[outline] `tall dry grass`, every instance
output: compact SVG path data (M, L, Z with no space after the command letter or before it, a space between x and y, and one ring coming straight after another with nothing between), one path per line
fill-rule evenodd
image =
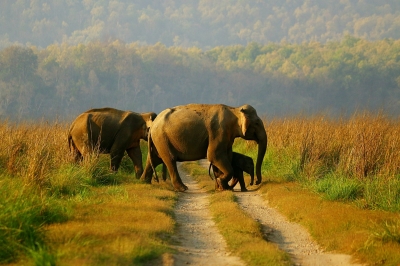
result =
M2 122L0 125L0 135L2 139L0 143L0 164L5 174L23 178L26 183L39 185L40 188L46 185L47 179L51 172L58 169L62 165L68 163L71 159L69 150L66 144L67 136L67 125L58 123L50 124L46 122L31 124L27 123L23 124L15 124L8 122Z
M0 204L3 208L0 217L0 262L12 262L25 257L30 257L34 264L44 262L50 265L54 264L55 258L48 248L45 240L44 225L67 220L69 213L68 207L49 194L51 183L51 174L58 171L59 167L68 161L68 153L65 143L66 135L65 125L43 123L35 124L14 124L7 122L1 122L0 127L0 182Z
M330 119L324 116L309 118L300 117L280 120L276 119L267 122L267 129L270 147L276 151L289 150L295 158L300 170L310 178L317 178L326 171L337 171L345 174L350 177L362 179L371 176L378 176L384 178L392 178L400 173L400 122L396 119L391 119L383 115L360 114L347 119Z
M156 259L169 250L164 240L173 230L174 223L170 213L176 199L173 191L168 189L167 183L156 185L142 185L133 175L133 166L128 156L124 157L118 174L111 172L109 155L93 154L79 164L75 164L67 143L68 124L47 122L14 124L3 120L0 124L0 196L0 206L6 206L0 214L0 263L48 265L64 264L77 259L77 263L102 265L119 264L137 264Z
M362 208L379 209L394 211L400 211L400 121L381 114L375 115L365 113L355 115L347 119L332 119L325 116L288 118L284 119L274 119L266 123L269 140L269 144L264 173L273 179L294 180L300 181L315 191L324 195L325 199L336 200L353 201Z

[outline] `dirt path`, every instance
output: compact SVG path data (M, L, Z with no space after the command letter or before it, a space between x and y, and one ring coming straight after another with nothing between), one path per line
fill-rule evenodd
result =
M180 169L181 177L183 181L189 188L185 193L179 193L179 197L175 212L176 220L178 224L177 232L173 239L176 243L175 247L178 251L167 265L245 265L240 259L227 252L226 248L226 244L223 238L219 233L211 217L208 207L208 196L206 192L199 188L196 182ZM288 222L284 216L268 205L257 191L245 192L234 191L238 198L238 202L242 209L261 224L266 237L270 241L275 243L283 250L289 253L295 265L315 266L318 265L335 266L340 265L344 266L359 265L350 263L350 255L326 253L312 240L309 234L304 228L297 224ZM205 161L204 166L208 167L207 161Z
M290 222L276 210L268 205L257 191L247 192L239 192L239 191L234 194L238 198L238 202L242 209L250 215L254 219L258 221L262 226L263 231L267 239L275 243L283 250L284 250L290 254L293 262L297 265L319 266L320 265L328 266L351 265L358 265L350 263L351 256L343 254L335 254L323 252L321 248L312 239L309 233L301 226L295 223Z
M173 238L176 243L173 247L178 250L178 253L173 255L171 265L213 265L240 266L245 265L239 258L227 253L225 240L219 232L214 222L208 209L209 202L207 193L200 188L198 184L180 169L180 175L182 180L189 189L183 193L179 193L179 198L174 212L178 226L177 231Z

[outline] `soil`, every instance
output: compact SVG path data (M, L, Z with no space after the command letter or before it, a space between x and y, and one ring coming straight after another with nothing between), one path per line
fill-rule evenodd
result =
M178 252L164 259L164 265L227 265L231 266L242 265L246 265L240 258L227 251L227 247L225 242L212 219L208 207L209 202L207 193L199 187L196 181L180 169L179 169L182 180L188 187L187 191L179 194L178 201L175 210L175 214L177 225L177 231L173 238L174 247ZM307 231L301 226L295 223L290 222L282 215L268 204L256 190L245 192L235 191L235 194L238 198L238 202L241 208L262 225L262 229L266 239L277 244L283 250L289 253L294 265L308 265L312 266L317 265L335 266L340 265L344 266L357 265L351 263L351 256L343 254L336 254L324 252L312 239ZM204 164L207 168L209 163L205 160Z

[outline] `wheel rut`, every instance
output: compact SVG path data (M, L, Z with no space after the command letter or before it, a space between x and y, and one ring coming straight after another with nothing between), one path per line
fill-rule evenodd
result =
M248 188L249 192L241 192L238 184L234 194L238 201L239 206L252 218L260 223L266 240L277 244L279 248L287 252L290 256L294 265L315 266L357 266L362 265L351 263L351 256L344 254L337 254L325 252L312 238L307 230L300 225L289 221L275 209L268 204L262 197L256 188ZM198 163L208 169L209 163L207 160L202 160Z
M175 217L177 224L177 230L171 240L175 243L173 246L178 252L172 255L172 260L168 265L203 265L240 266L245 265L239 257L234 256L227 251L226 243L222 236L219 232L212 218L208 208L209 204L208 194L191 178L179 167L180 176L183 182L188 188L187 192L180 193L174 212Z
M351 256L344 254L337 254L324 252L316 242L311 237L307 230L300 225L289 221L275 209L269 206L267 202L263 200L262 196L257 191L247 192L234 191L240 206L248 215L261 224L264 235L267 240L277 244L279 248L287 252L291 257L292 261L295 265L318 266L322 265L327 266L340 266L361 265L351 263Z
M246 265L240 258L227 251L226 243L212 219L209 209L209 201L207 192L202 189L182 168L178 167L183 183L188 186L188 190L179 194L178 200L174 212L177 225L176 231L172 239L173 247L177 252L171 256L168 260L163 263L165 266L176 265L194 265L239 266ZM290 256L294 265L315 266L323 265L326 266L350 266L361 265L351 263L351 256L343 254L336 254L324 252L312 238L305 228L298 224L290 222L275 209L268 205L257 190L251 190L248 192L242 192L234 190L234 193L238 200L239 206L252 218L260 223L266 240L275 243L281 249L287 252ZM208 169L208 162L204 160L199 163Z

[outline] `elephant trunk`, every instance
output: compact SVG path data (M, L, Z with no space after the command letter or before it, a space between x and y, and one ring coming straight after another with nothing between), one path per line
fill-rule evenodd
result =
M262 126L262 128L256 133L258 142L258 152L256 164L256 175L257 179L256 181L256 185L260 184L262 181L261 169L264 157L266 152L267 146L267 135L264 126Z

